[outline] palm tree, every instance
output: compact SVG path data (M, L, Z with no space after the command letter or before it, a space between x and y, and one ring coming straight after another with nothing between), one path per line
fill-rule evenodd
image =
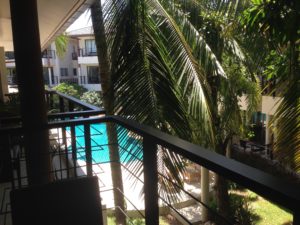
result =
M269 79L276 80L276 85L274 90L278 96L282 97L282 101L280 102L271 124L276 128L275 133L275 138L274 149L277 158L296 171L300 173L300 84L300 56L299 52L300 40L299 36L300 28L299 24L300 18L300 3L296 0L286 1L282 0L270 1L258 0L252 2L251 8L245 12L244 18L248 33L252 34L258 32L268 45L264 50L269 53L265 67L265 72Z
M114 113L113 107L114 103L114 93L112 92L111 79L110 66L107 47L106 36L105 34L103 16L101 2L97 0L91 5L91 15L96 43L98 59L100 68L101 86L103 98L102 98L104 107L107 115L113 115ZM125 205L124 198L122 195L123 191L122 174L120 163L120 159L118 146L114 143L118 143L117 138L117 134L116 127L111 123L107 123L107 132L111 165L112 180L114 189L113 191L114 195L114 200L116 208L115 212L116 222L118 224L126 224L126 218L124 214L125 209Z
M243 94L247 96L248 104L248 116L254 112L259 101L259 86L255 75L252 71L253 69L250 65L251 59L243 52L247 51L239 44L242 40L238 39L238 33L232 32L235 30L241 30L238 21L238 17L243 9L247 6L247 2L237 1L228 2L224 1L189 1L177 0L175 5L166 4L165 6L173 15L180 27L186 39L193 50L193 53L206 73L208 83L212 92L212 116L214 123L214 130L219 132L216 133L215 148L218 153L225 155L230 140L233 135L242 133L244 129L242 121L243 114L239 106L239 97ZM226 182L221 176L216 176L216 188L218 207L221 214L228 218L230 213L228 191ZM215 65L222 65L218 67L214 67L209 63L215 60ZM178 5L182 5L181 10L176 9Z
M252 74L244 72L230 71L230 64L236 64L243 56L241 49L234 39L225 40L218 29L214 29L219 42L214 42L201 32L202 20L193 20L192 13L196 11L184 4L174 4L182 2L192 4L198 1L137 0L117 1L107 0L103 8L104 13L106 34L107 42L108 59L110 63L111 81L111 88L113 88L114 112L127 117L152 126L190 141L212 148L216 147L222 154L227 147L227 144L233 134L233 130L240 130L240 124L241 112L238 106L238 97L243 93L251 92L252 88L245 88L253 79ZM181 157L166 151L159 151L160 158L172 176L172 180L182 183L180 175L184 170ZM159 190L171 190L170 186L165 179ZM143 166L137 166L132 164L136 174L140 174ZM213 136L214 129L218 131L217 142ZM233 74L227 75L222 65L228 66L227 71ZM195 4L199 7L198 13L203 11L201 4ZM240 88L236 87L238 82L245 84ZM119 138L126 138L126 135L119 134ZM246 67L241 62L239 66ZM247 77L241 75L251 74ZM220 43L216 47L214 43ZM243 62L247 61L243 58Z
M62 58L65 54L67 50L69 40L68 36L64 35L66 34L62 34L56 37L54 43L55 41L56 52L58 56Z

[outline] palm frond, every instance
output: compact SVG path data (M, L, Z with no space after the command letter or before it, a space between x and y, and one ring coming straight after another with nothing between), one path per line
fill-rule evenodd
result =
M298 172L300 172L300 108L300 80L296 78L290 78L286 86L286 90L275 114L272 120L271 119L271 123L275 129L275 138L274 149L276 158L282 162Z
M64 57L65 53L66 53L69 40L69 37L67 35L63 34L60 35L56 37L54 43L55 41L56 53L60 58Z

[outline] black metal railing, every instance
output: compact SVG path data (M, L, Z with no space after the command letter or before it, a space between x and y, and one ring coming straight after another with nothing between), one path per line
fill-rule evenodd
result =
M53 59L57 58L56 57L56 55L55 50L51 50L47 49L43 51L42 54L42 58Z
M78 53L77 52L74 52L71 54L72 60L78 60Z
M7 60L11 60L15 59L14 52L12 51L9 51L5 52L5 59Z
M114 145L118 147L121 160L122 172L127 171L142 185L141 191L144 190L144 203L145 213L141 212L141 207L133 207L145 217L146 224L159 224L159 207L162 205L171 209L187 223L192 224L185 216L181 214L175 198L169 198L161 194L161 186L158 181L162 179L166 182L174 182L180 193L185 193L189 200L197 201L201 205L207 207L213 220L218 224L231 224L236 223L222 217L200 201L198 197L186 191L169 177L164 165L160 164L164 160L159 160L161 153L168 151L178 155L184 159L204 167L244 187L249 189L292 212L294 216L294 224L299 224L299 211L300 195L299 188L283 180L233 160L201 147L162 132L158 130L118 116L107 116L102 117L49 122L48 127L51 146L50 153L52 161L51 175L56 179L67 179L73 177L98 175L100 182L100 195L103 201L109 192L115 188L104 186L108 181L102 181L104 172L108 172L110 160L108 147ZM21 127L0 130L0 134L6 137L8 149L20 149L6 155L10 158L12 188L19 188L27 185L27 178L24 170L27 160L22 148L21 141L17 139L23 136ZM114 124L118 135L118 143L108 143L106 135L106 127L108 123ZM125 198L130 200L128 204L139 205L136 201L131 199L127 194L125 189ZM111 206L110 208L116 209L120 206ZM130 181L122 179L125 183ZM20 147L15 147L14 143Z
M55 59L56 57L56 55L55 50L44 50L42 53L42 58L49 58L53 59L51 58ZM7 60L11 60L15 59L14 52L12 51L7 51L9 52L5 52L5 59Z
M78 78L72 78L74 77L70 78L60 78L60 83L77 84L78 84Z
M78 56L81 57L97 56L97 54L96 49L92 48L91 49L87 48L80 48L82 49L78 49Z
M48 117L49 121L54 120L64 120L72 118L87 118L91 116L103 115L105 114L105 110L95 106L79 100L79 99L70 96L53 90L45 90L45 97L48 109ZM17 115L6 117L0 117L0 127L9 126L13 124L21 124L21 116ZM19 108L19 97L18 93L11 93L6 95L9 100L7 100L13 104L15 108ZM20 111L17 109L13 111Z

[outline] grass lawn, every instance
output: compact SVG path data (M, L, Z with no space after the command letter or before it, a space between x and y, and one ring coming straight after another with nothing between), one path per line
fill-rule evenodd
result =
M255 219L254 224L261 225L285 225L292 224L293 219L291 214L285 210L268 201L254 193L250 191L247 191L248 196L249 194L250 200L250 206L256 218Z
M259 225L292 225L293 215L286 210L276 205L261 197L255 193L249 190L245 189L236 189L230 191L231 198L236 200L240 199L239 201L243 200L244 204L247 202L246 205L239 206L245 209L248 208L250 214L243 214L246 215L250 215L251 220L252 224Z
M126 224L131 225L145 225L145 223L144 219L134 219L130 221L132 222L131 223L129 222ZM113 217L108 217L108 225L116 225L115 218ZM163 217L160 217L159 224L162 225L169 225Z

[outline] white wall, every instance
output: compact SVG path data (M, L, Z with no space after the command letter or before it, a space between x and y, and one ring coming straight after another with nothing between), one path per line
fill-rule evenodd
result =
M266 114L270 115L274 115L274 114L276 111L281 101L281 98L279 97L266 96L262 96L262 109L261 111Z

